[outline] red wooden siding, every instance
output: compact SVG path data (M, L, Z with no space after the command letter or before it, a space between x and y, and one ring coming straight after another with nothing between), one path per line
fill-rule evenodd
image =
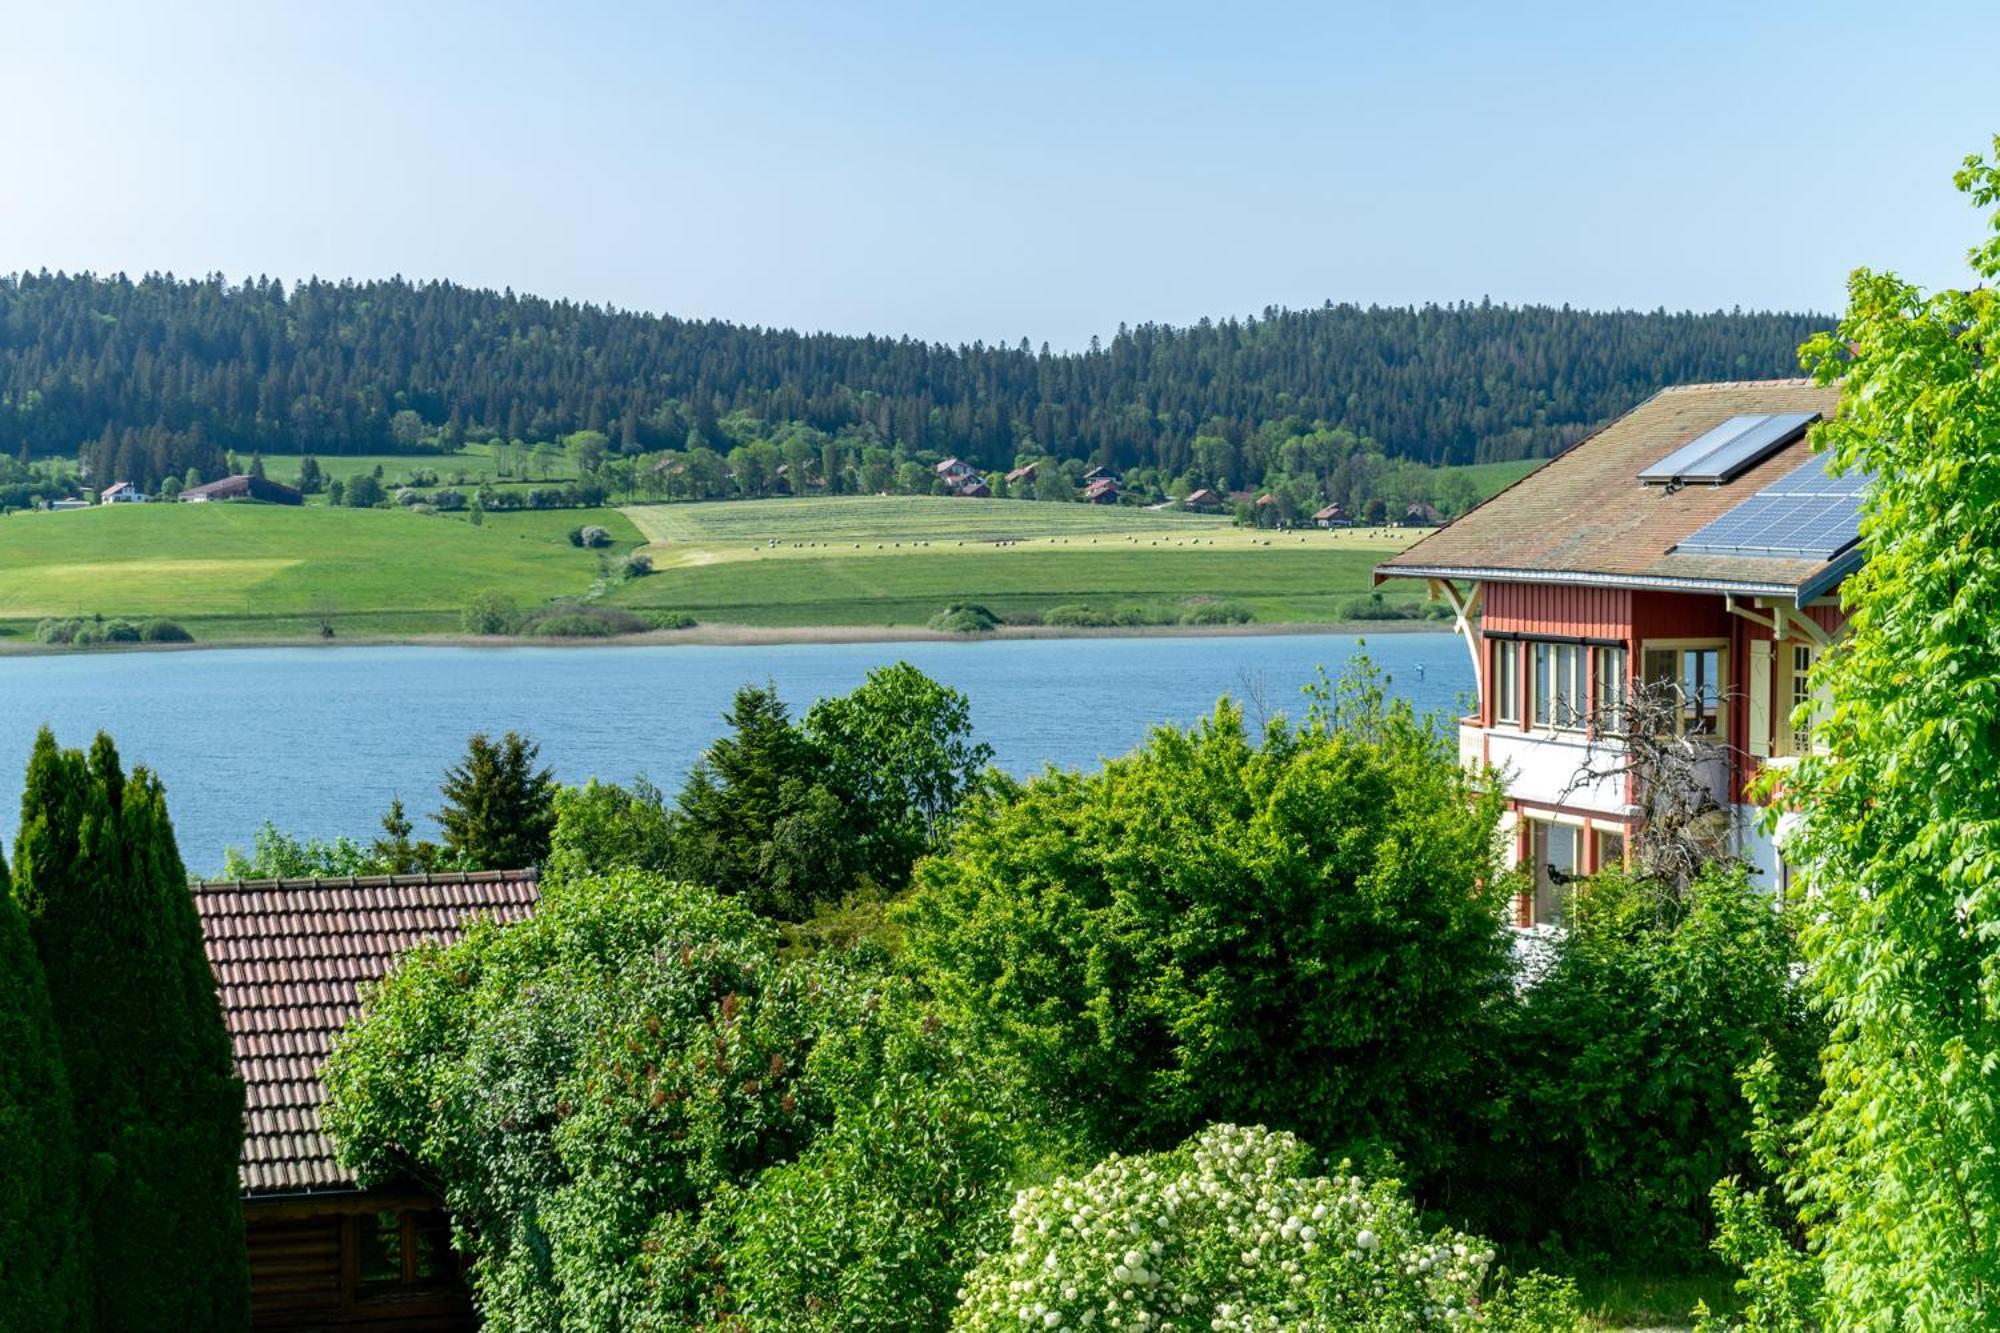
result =
M1623 589L1539 583L1490 583L1485 585L1482 622L1484 629L1527 635L1614 638L1624 638L1633 613L1633 592Z

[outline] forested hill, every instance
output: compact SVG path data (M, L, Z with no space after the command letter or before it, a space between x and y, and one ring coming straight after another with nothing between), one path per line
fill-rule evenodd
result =
M1832 320L1810 314L1594 312L1487 304L1384 309L1341 305L1178 327L1142 324L1082 353L821 334L676 319L436 283L227 281L47 275L0 278L0 456L66 454L96 446L136 477L235 451L383 452L494 434L532 441L599 429L620 452L683 447L693 434L721 444L718 421L735 413L851 434L878 445L961 454L984 466L1009 462L1030 438L1054 456L1181 471L1197 434L1244 437L1279 419L1322 423L1371 438L1386 455L1433 463L1505 460L1552 452L1666 383L1794 374L1796 345Z

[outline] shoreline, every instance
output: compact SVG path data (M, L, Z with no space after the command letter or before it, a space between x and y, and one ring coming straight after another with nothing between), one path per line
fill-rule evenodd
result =
M1402 619L1349 622L1296 622L1246 625L1091 627L1005 626L984 634L955 634L914 626L829 625L777 627L716 623L679 630L659 630L606 638L557 638L533 636L483 636L470 634L319 636L242 636L178 643L103 644L80 648L66 645L0 641L0 658L203 651L266 648L435 647L535 648L701 646L769 646L922 642L975 643L1022 640L1247 637L1452 633L1449 622Z

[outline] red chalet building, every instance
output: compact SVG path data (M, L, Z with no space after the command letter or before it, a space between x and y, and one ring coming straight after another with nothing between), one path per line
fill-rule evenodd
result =
M1812 699L1807 675L1816 657L1846 627L1835 590L1859 562L1858 513L1865 477L1832 477L1807 442L1810 423L1835 413L1839 392L1804 380L1692 385L1666 389L1481 505L1377 568L1377 578L1424 578L1452 607L1476 668L1478 709L1460 721L1460 754L1467 764L1491 764L1508 783L1508 830L1518 862L1532 867L1532 888L1517 905L1520 926L1560 923L1567 879L1625 860L1639 814L1632 775L1618 761L1621 702L1641 683L1677 685L1676 734L1696 736L1713 803L1714 834L1782 891L1787 873L1774 839L1762 831L1745 789L1758 770L1809 748L1809 726L1792 719Z

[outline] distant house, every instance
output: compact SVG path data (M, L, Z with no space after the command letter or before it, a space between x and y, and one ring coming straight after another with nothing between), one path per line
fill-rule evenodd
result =
M1118 504L1120 497L1120 490L1116 480L1106 477L1102 477L1087 484L1083 494L1084 501L1093 504Z
M185 503L203 503L212 501L249 500L280 504L298 505L303 503L303 494L294 488L260 477L239 473L213 482L184 489L178 498Z
M450 1243L450 1222L439 1197L418 1183L364 1189L339 1163L320 1126L321 1068L336 1032L360 1010L359 987L380 981L403 954L420 941L453 942L476 916L510 922L530 916L539 893L533 870L318 880L272 880L199 884L193 895L239 1073L247 1087L245 1137L239 1176L245 1216L253 1326L259 1329L473 1330L479 1324Z
M151 498L127 482L118 482L106 488L99 496L99 503L107 504L126 503L145 503Z
M51 502L48 507L51 511L69 511L89 508L92 504L89 500L71 497L67 497Z
M1435 527L1442 523L1442 515L1434 506L1426 502L1414 502L1407 506L1401 526L1410 527Z
M958 486L954 491L955 495L966 498L991 498L992 491L985 481L975 476L970 480Z
M1224 502L1222 495L1210 488L1204 487L1191 492L1182 502L1182 507L1186 510L1194 512L1211 513L1218 512L1222 509Z
M1352 526L1352 519L1342 505L1333 502L1312 514L1312 521L1320 528L1343 528Z
M1095 465L1083 474L1083 481L1087 484L1102 480L1109 480L1116 484L1119 480L1118 475L1111 469L1103 465Z
M935 465L934 470L937 476L948 484L957 486L977 476L976 469L956 457L946 459Z
M1031 462L1022 466L1009 471L1005 476L1006 483L1010 486L1035 479L1038 474L1039 463Z

